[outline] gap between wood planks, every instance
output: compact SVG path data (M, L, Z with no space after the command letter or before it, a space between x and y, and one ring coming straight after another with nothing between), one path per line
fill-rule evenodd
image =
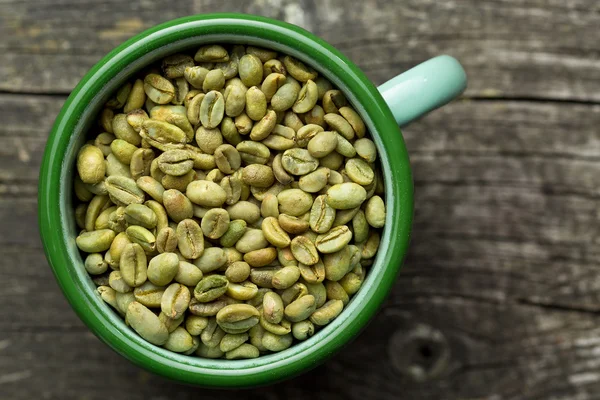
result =
M482 96L462 95L456 100L471 101L496 102L521 102L547 104L557 104L588 105L592 106L596 105L600 105L600 101L575 99L568 99L547 97L539 97L533 96L529 97L517 96ZM27 91L16 91L3 89L5 90L0 90L0 95L40 96L47 97L52 97L65 99L72 93L69 91L43 92Z

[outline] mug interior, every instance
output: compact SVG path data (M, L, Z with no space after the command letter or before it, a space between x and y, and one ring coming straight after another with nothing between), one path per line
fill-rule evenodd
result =
M71 304L85 323L108 345L137 364L159 374L185 382L206 386L244 386L268 383L285 378L315 366L359 333L376 311L391 288L406 251L412 217L412 183L405 146L399 130L389 109L375 88L357 67L329 45L302 29L283 23L263 18L228 16L201 16L173 21L143 33L122 45L106 57L82 80L64 107L74 112L66 118L64 108L58 118L48 144L40 177L40 222L45 250L60 285ZM87 134L108 98L128 79L143 68L173 53L193 50L204 43L231 43L261 46L294 56L314 68L341 90L363 119L378 149L378 160L384 179L387 214L380 245L373 265L368 269L364 283L339 316L312 337L283 351L250 360L215 360L177 354L146 342L124 323L120 316L97 295L94 284L83 266L83 260L74 240L79 232L73 217L76 199L72 189L77 151L88 138ZM146 46L151 49L131 60L135 52L131 46L144 46L171 34L179 38L158 46ZM57 193L49 194L47 179L58 181ZM47 231L50 218L60 225L54 225L52 236ZM185 27L193 34L186 37L176 36ZM224 33L207 34L203 32L217 30L217 24ZM228 29L223 28L223 20L227 21ZM58 194L58 202L51 201ZM63 143L57 143L60 136Z

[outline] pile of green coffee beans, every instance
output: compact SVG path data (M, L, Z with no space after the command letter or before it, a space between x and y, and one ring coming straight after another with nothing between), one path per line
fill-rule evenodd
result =
M85 268L92 277L101 298L125 318L125 323L149 342L174 352L211 358L241 359L284 350L297 341L304 341L340 314L352 295L359 290L379 246L380 232L385 220L384 185L377 164L376 146L368 137L364 122L339 90L309 66L289 56L258 47L206 45L195 53L171 55L122 86L101 111L98 126L89 133L96 138L87 142L78 153L74 191L80 201L75 210L76 223L82 230L75 242L85 256Z

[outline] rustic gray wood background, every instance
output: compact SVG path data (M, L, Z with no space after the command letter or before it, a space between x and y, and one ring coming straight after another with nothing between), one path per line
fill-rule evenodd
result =
M583 400L600 398L600 224L598 202L600 198L600 3L596 0L359 0L162 1L136 0L0 0L0 364L0 399L160 400L197 398L300 399L544 399ZM382 83L399 72L442 52L460 58L469 75L469 87L462 99L403 130L412 159L416 194L414 234L410 253L391 297L369 328L342 353L303 376L273 387L248 391L220 392L177 385L152 375L127 362L93 336L70 309L56 285L42 252L36 221L37 176L45 141L54 119L69 92L89 68L117 44L148 27L179 16L216 11L238 11L265 15L298 24L330 41L363 69L375 83Z

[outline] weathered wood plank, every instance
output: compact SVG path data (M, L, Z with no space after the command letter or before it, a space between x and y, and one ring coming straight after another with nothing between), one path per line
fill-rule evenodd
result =
M223 11L238 11L264 15L292 22L318 34L344 52L378 84L400 72L441 52L456 56L464 63L470 78L468 96L483 97L555 99L600 102L600 72L597 67L600 55L600 32L596 29L600 22L600 5L592 0L547 1L543 0L465 1L423 1L419 0L383 2L376 0L353 2L334 0L319 2L291 0L248 1L140 2L127 7L115 0L77 2L61 0L41 2L14 2L0 3L0 63L0 90L11 92L41 92L68 93L88 69L111 49L126 39L146 28L173 18L190 14Z
M597 358L600 342L598 294L600 290L596 243L599 229L597 209L600 144L595 136L600 119L600 106L546 103L462 101L436 112L403 132L412 155L416 190L416 208L413 241L406 265L385 308L360 337L330 362L303 376L269 389L235 392L202 391L202 395L232 398L302 399L311 396L320 399L540 399L593 399L600 389ZM44 140L63 98L0 95L0 117L11 122L0 126L1 183L18 189L1 194L0 215L4 228L0 243L5 249L0 267L6 277L0 312L0 391L12 400L28 399L44 391L46 398L99 400L122 392L129 399L167 398L183 399L198 394L198 390L163 381L125 362L90 334L62 298L41 252L36 222L35 183ZM11 141L17 135L30 159L21 162Z

